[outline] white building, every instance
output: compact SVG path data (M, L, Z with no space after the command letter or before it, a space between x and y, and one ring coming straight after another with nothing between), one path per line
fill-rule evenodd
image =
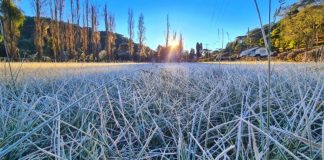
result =
M259 48L260 47L257 47L249 49L243 51L240 53L240 57L264 57L268 56L268 54L267 49L263 47ZM273 55L273 52L270 54Z

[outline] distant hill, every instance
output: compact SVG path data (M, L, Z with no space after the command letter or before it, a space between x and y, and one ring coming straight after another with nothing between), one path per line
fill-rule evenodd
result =
M23 53L25 57L29 57L36 53L35 44L34 46L35 30L35 24L34 17L31 17L27 16L26 15L24 24L21 28L21 33L20 37L18 41L18 47L22 56L22 52ZM116 37L115 44L115 53L113 54L120 55L119 58L121 60L126 60L130 57L127 57L127 51L125 45L128 45L128 38L127 38L121 34L115 33L114 33ZM45 41L44 52L44 56L52 58L52 53L50 43L49 45L50 36L49 34L45 34L44 41ZM100 45L99 50L104 50L105 48L105 44L106 32L104 31L100 31ZM50 20L49 18L42 18L42 22L44 23L44 28L49 28ZM0 49L1 50L0 55L1 57L5 57L4 46L2 45L1 44ZM138 46L138 43L134 43L134 49L136 53ZM82 28L80 26L74 25L75 30L80 29ZM154 52L149 48L147 48L148 52ZM64 28L67 23L63 22L62 23ZM81 54L80 48L76 48L80 53L78 54ZM89 40L90 42L90 37Z

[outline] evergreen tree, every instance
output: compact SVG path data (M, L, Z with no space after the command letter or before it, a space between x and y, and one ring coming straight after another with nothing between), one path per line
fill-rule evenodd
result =
M193 61L195 56L195 51L192 47L189 53L189 61Z
M196 52L197 58L200 58L202 55L202 49L203 51L202 43L198 43L197 41L196 46Z

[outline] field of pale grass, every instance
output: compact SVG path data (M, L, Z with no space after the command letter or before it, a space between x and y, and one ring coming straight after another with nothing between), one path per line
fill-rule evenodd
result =
M272 65L270 101L271 106L270 119L270 128L267 128L267 94L267 66L262 63L220 63L141 64L102 64L77 63L73 64L65 63L16 63L12 64L13 79L8 68L8 64L0 63L0 159L188 159L265 159L268 150L270 159L324 159L324 64L306 63L301 64L293 63L276 63Z

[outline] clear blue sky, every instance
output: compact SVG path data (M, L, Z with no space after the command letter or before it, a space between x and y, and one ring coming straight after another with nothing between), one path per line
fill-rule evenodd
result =
M129 8L132 8L134 12L135 24L137 28L137 23L140 13L143 13L145 18L146 34L146 44L155 50L158 44L165 44L166 20L166 16L168 13L170 20L172 32L183 33L185 49L195 48L196 42L202 42L205 48L206 44L208 44L208 49L212 49L221 48L222 27L224 31L224 48L228 40L227 31L229 34L229 39L233 40L240 35L244 35L247 31L248 27L251 29L259 26L259 24L255 7L253 0L88 0L97 5L100 12L99 17L99 30L103 30L103 8L105 3L107 3L110 12L115 15L116 23L116 32L125 35L127 38L127 13ZM31 4L31 0L21 0L18 5L23 10L25 14L30 16L34 15ZM266 22L268 0L258 0L264 23ZM279 4L279 0L272 0L273 13ZM286 4L291 4L297 0L286 0ZM50 15L45 12L50 9L44 9L44 14ZM70 6L66 3L66 7L68 10ZM218 32L220 32L220 37L218 37ZM136 40L137 42L137 34L135 34ZM67 12L65 14L67 15L71 12ZM69 3L70 0L65 0Z

